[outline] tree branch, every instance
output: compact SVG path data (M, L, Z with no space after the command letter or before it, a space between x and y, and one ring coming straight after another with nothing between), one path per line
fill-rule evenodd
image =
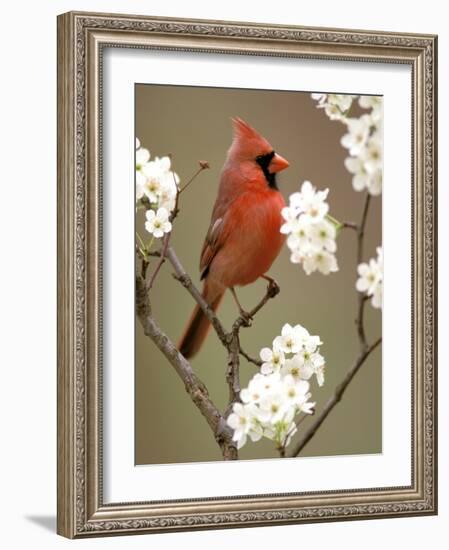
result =
M364 305L367 299L366 295L358 293L358 311L356 319L356 323L360 346L360 353L354 365L349 371L344 379L336 389L333 395L326 404L321 413L296 445L291 456L293 457L297 456L312 438L335 406L341 399L346 389L358 371L372 351L380 344L382 339L380 338L373 344L369 347L366 338L364 323ZM367 191L361 219L360 225L350 224L351 228L356 229L357 233L357 250L356 254L357 266L363 261L363 250L365 229L371 196ZM342 225L349 227L349 224Z
M211 428L225 460L234 460L238 458L236 446L232 439L232 432L226 423L225 419L210 398L206 387L194 372L190 364L177 349L168 337L157 325L151 314L151 307L149 302L147 285L141 277L136 277L136 311L145 333L155 344L164 355L180 377L188 394Z
M241 350L239 334L242 327L248 327L251 325L250 321L264 306L270 299L275 297L280 291L279 287L274 280L268 278L269 282L265 294L258 304L246 315L240 315L233 324L232 331L228 340L227 348L228 352L228 367L226 373L226 378L229 388L229 401L225 416L229 415L235 402L240 401L240 385L239 370Z
M240 345L240 355L244 357L247 361L254 364L255 366L260 367L262 366L263 363L264 362L259 359L257 359L251 356L244 351Z
M358 358L341 383L337 387L333 395L328 401L320 414L303 436L292 451L291 457L296 457L303 449L312 438L335 406L339 403L351 381L374 349L380 344L382 339L380 337L376 342L367 348Z
M179 196L196 178L202 171L210 167L208 161L199 161L199 169L194 173L186 184L180 190L178 187L175 174L172 169L173 178L176 191L175 204L170 216L170 221L172 224L179 212ZM150 291L159 272L164 262L172 232L170 232L165 234L159 260L148 283L148 291ZM142 264L142 273L147 272L143 270L143 262Z
M217 316L213 310L201 295L200 291L196 288L191 279L184 269L172 247L168 246L166 254L166 257L170 262L175 272L175 278L185 287L208 318L223 345L227 347L228 343L228 335Z
M358 227L357 234L357 266L362 263L363 257L363 250L365 227L370 203L371 195L367 191L361 221ZM360 349L362 353L368 346L364 326L364 307L366 300L366 295L358 292L358 312L356 320L358 335L360 343Z

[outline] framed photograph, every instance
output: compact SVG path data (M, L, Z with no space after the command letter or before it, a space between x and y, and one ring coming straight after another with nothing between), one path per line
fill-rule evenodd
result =
M437 514L436 362L437 352L436 120L437 36L427 35L329 29L72 12L58 17L58 533L69 538L154 532Z

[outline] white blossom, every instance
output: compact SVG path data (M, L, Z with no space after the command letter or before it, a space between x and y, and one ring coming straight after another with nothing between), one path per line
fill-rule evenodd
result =
M314 369L309 366L305 366L304 361L302 355L298 353L291 358L287 359L282 367L280 372L284 376L290 376L297 381L302 380L309 380L314 373Z
M359 104L361 108L367 109L371 109L370 115L374 122L378 122L382 116L382 110L383 106L382 97L378 96L360 96L359 100Z
M169 213L173 211L176 201L176 197L180 180L179 176L171 169L171 161L168 156L162 157L156 157L152 161L149 151L141 147L140 142L136 137L136 200L139 201L145 197L155 210L162 207L166 209Z
M323 109L331 120L339 120L346 125L347 132L341 139L341 144L349 151L349 157L344 160L345 167L352 175L352 184L355 191L366 191L374 196L380 195L382 190L383 140L382 136L383 120L383 101L381 96L359 96L358 103L361 108L370 111L363 113L359 118L347 116L353 101L358 96L351 96L335 94L312 94L312 99L318 101L317 107ZM293 254L292 261L301 262L297 254Z
M383 270L383 258L382 247L377 247L377 258L371 258L368 263L360 263L357 269L359 277L356 282L356 289L360 292L364 293L369 297L371 297L371 303L374 308L382 308L382 302Z
M285 221L281 227L280 232L284 234L288 234L293 232L297 232L300 229L298 216L299 210L298 208L290 207L285 207L281 210L281 214Z
M144 196L143 187L146 181L146 177L143 172L144 166L149 162L150 156L150 152L146 149L140 147L140 142L136 137L136 151L135 155L136 169L136 200L139 200Z
M345 148L349 150L350 155L355 156L359 155L367 142L370 130L370 118L363 114L360 118L351 118L346 121L348 132L341 139L341 143Z
M234 403L233 407L233 411L229 416L227 420L228 425L233 429L234 429L233 440L237 442L237 448L239 449L246 443L248 434L253 441L258 441L262 436L262 431L259 426L255 421L255 407L249 404L243 405L240 403Z
M268 374L279 371L282 366L285 362L285 357L284 353L279 346L275 345L273 349L267 348L262 348L260 352L260 357L263 362L261 369L262 374Z
M281 232L288 235L287 240L287 245L291 252L290 259L292 263L302 264L304 270L308 275L317 270L325 275L338 270L338 266L335 254L337 248L336 243L337 232L335 224L328 219L329 206L326 201L328 194L328 189L317 191L310 181L304 181L301 187L301 191L293 193L289 198L289 205L282 210L282 214L285 221L281 228Z
M366 170L369 174L373 174L382 170L382 141L378 131L370 136L365 148L361 151L360 157L363 163Z
M300 413L313 414L316 402L311 402L310 379L314 374L320 386L324 380L322 374L324 366L324 359L320 353L321 340L319 336L312 335L301 325L284 324L279 336L275 337L271 348L266 347L261 349L260 354L263 363L260 371L251 378L247 386L240 391L241 403L235 403L227 421L233 432L233 438L239 449L250 439L257 442L262 437L272 440L278 449L285 448L297 430L295 419Z
M247 387L241 390L240 397L243 403L250 403L257 404L260 400L263 395L266 391L266 378L263 374L257 373L249 382Z
M146 216L145 229L156 238L161 238L165 233L169 233L172 229L172 225L169 219L169 213L166 208L161 207L156 212L153 210L146 210Z
M281 335L275 338L273 342L274 347L281 350L285 353L296 353L302 348L304 339L308 334L308 332L301 325L297 325L293 327L287 323L282 327Z
M317 270L326 275L338 271L338 265L335 256L331 253L324 250L319 250L305 256L302 261L303 267L307 275L309 275Z
M333 254L336 250L336 230L335 225L331 223L325 219L324 219L319 222L311 226L310 235L310 239L312 247L316 249L324 249Z
M298 201L299 210L299 214L304 217L304 223L315 223L321 221L327 213L329 209L329 205L325 202L328 194L328 189L321 191L316 191L309 180L304 182L298 195L294 194L293 201Z
M328 117L332 120L345 120L347 113L351 107L353 100L357 96L345 94L324 94L314 93L310 96L319 103L316 107L323 109Z

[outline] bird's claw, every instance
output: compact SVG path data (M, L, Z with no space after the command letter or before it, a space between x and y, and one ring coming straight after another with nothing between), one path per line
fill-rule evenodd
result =
M280 292L280 288L276 281L273 278L271 281L270 279L267 289L267 294L269 298L274 298Z
M240 316L243 322L243 325L246 327L250 327L252 323L253 317L250 313L242 309L240 309Z

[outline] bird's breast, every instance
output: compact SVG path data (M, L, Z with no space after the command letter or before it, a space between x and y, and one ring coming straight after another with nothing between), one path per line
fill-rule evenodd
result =
M280 192L268 189L258 192L243 193L230 207L226 217L229 225L226 229L226 241L214 260L211 275L216 276L225 287L242 286L253 282L269 270L273 262L279 253L285 239L284 235L279 232L282 222L281 210L286 204Z

